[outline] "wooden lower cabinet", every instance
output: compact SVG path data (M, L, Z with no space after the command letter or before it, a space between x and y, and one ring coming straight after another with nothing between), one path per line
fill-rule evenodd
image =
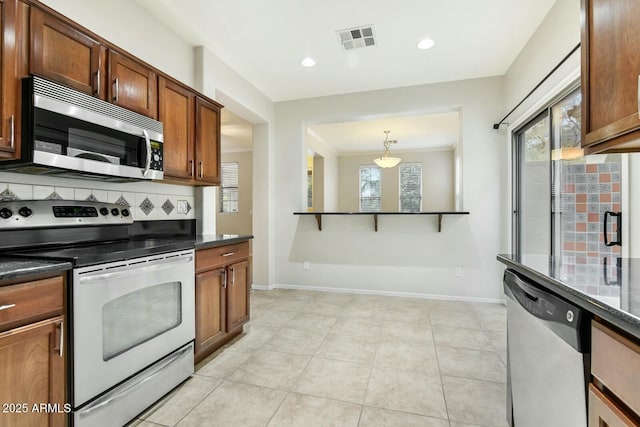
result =
M225 295L223 284L225 269L219 268L196 275L196 330L195 353L202 354L212 347L224 337L226 329L225 324Z
M242 326L250 319L249 292L249 245L247 241L242 243L208 249L198 250L196 254L196 278L195 282L196 304L195 322L196 326L195 351L195 362L197 363L242 332Z
M589 386L589 427L621 427L640 426L640 386L636 375L640 368L640 344L634 339L601 322L593 320L591 331L591 370L593 381Z
M227 267L228 275L228 282L226 290L227 304L227 329L232 330L246 323L249 319L249 300L248 277L249 264L248 261L243 261L231 265Z
M63 299L64 289L64 279L60 276L0 287L0 305L2 309L0 319L0 420L1 426L67 426L67 413L70 407L66 405L66 369L65 320Z
M592 384L590 384L588 401L589 403L589 408L588 427L629 427L638 425L628 416L609 398Z

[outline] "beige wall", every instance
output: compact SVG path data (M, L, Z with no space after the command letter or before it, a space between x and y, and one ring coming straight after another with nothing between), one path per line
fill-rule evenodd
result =
M247 152L227 153L223 153L221 158L222 162L238 162L239 186L239 205L237 213L220 213L218 207L216 215L217 233L222 234L252 234L252 177L252 152L246 151Z
M410 152L405 153L393 151L393 154L402 158L402 163L422 163L423 169L422 196L422 211L454 210L454 154L452 150L442 151ZM355 212L359 211L359 170L361 166L374 165L373 161L374 155L355 155L339 157L339 211ZM382 189L382 211L393 212L399 211L399 176L398 167L387 169L382 169L381 181Z

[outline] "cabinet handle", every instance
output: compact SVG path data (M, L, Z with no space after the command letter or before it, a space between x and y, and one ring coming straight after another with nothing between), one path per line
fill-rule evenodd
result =
M99 98L100 96L100 72L99 68L96 72L96 94Z
M64 340L63 336L64 326L64 322L62 321L58 324L59 330L59 339L58 348L56 349L58 352L59 357L63 357L63 344Z
M15 116L11 115L9 121L10 119L10 148L13 149L15 148Z
M231 256L235 254L235 252L228 252L230 253L226 253L222 254L222 257L226 257Z
M115 78L114 83L114 99L113 97L114 102L118 102L119 94L119 79L117 78Z
M223 276L223 280L222 283L224 288L226 289L227 287L227 273L226 269L221 269L221 272Z
M12 308L16 306L16 304L5 304L7 305L2 305L0 306L0 310L4 310Z
M203 176L203 163L201 160L199 163L199 178L202 178Z
M235 268L231 268L232 277L231 278L231 285L234 286L235 284Z
M189 160L190 170L190 176L193 177L194 175L194 162L193 160Z

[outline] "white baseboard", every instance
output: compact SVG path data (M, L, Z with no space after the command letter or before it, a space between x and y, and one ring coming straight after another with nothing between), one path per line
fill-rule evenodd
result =
M505 304L505 300L497 298L489 298L471 297L416 293L385 291L345 288L322 287L314 286L307 286L283 284L261 285L252 284L252 289L257 290L263 290L267 291L275 289L288 289L306 291L314 291L370 295L391 296L396 297L454 301L469 302L496 303Z

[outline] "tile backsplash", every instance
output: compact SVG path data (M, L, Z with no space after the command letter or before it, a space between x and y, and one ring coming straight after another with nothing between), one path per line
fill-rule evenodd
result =
M13 200L39 200L50 199L83 201L90 200L120 204L129 208L135 220L195 219L194 198L194 188L189 186L172 185L150 182L115 183L99 181L74 179L2 172L0 176L0 201Z

